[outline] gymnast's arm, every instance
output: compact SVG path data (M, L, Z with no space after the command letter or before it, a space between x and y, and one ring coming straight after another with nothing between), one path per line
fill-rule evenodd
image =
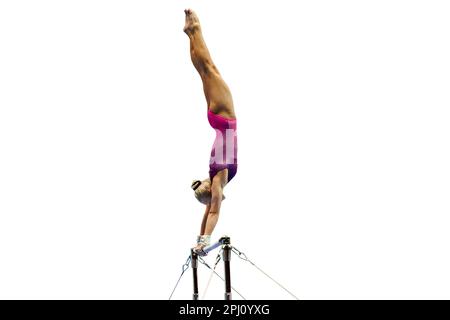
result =
M218 214L220 210L221 204L223 197L223 189L221 185L219 184L213 184L211 187L211 200L209 213L212 214Z

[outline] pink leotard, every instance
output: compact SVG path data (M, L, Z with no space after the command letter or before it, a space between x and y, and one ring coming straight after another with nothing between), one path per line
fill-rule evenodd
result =
M214 128L216 132L216 136L211 153L210 161L209 168L210 166L209 175L211 180L218 172L224 169L228 169L228 181L230 181L235 175L237 171L237 148L236 119L223 117L208 110L208 120L212 128Z

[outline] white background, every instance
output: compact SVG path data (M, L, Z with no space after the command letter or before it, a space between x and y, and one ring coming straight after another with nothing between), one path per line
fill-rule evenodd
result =
M214 131L209 127L200 79L190 62L187 36L182 32L185 6L197 10L211 54L232 91L238 119L239 172L226 189L221 217L213 239L225 234L256 263L302 299L373 299L450 298L449 252L450 132L450 6L445 1L89 1L1 1L0 6L0 298L79 299L167 299L197 234L204 207L195 200L189 187L193 178L206 178ZM232 257L233 284L246 298L286 299L290 297L242 261ZM191 298L191 272L182 281L174 299ZM223 283L213 279L207 298L222 299ZM200 286L202 292L210 272L202 268Z

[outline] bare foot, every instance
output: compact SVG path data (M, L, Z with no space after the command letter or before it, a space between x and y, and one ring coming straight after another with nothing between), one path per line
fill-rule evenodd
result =
M184 10L185 14L185 25L183 29L184 32L189 35L193 33L195 31L200 29L200 25L199 20L195 12L191 9L186 9Z

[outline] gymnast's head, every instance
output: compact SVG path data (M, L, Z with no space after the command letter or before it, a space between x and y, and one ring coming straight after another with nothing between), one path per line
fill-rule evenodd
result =
M202 181L198 180L194 180L191 185L191 187L194 191L195 198L200 202L203 204L208 205L211 201L211 180L208 178ZM224 200L226 196L222 195L222 200Z

